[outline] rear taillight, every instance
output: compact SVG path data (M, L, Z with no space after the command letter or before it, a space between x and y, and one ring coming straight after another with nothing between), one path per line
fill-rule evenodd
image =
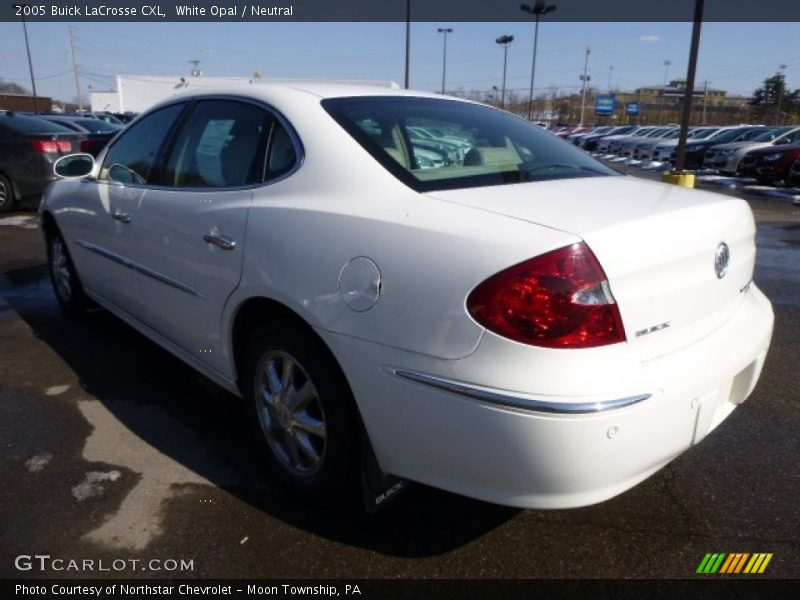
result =
M603 270L593 253L585 243L576 243L537 257L498 273L477 286L467 298L467 310L478 323L495 333L522 343L553 348L584 348L601 346L626 341L619 311L610 290Z
M30 144L35 151L41 153L56 153L59 151L59 147L56 141L50 140L31 140Z
M86 139L85 139L80 142L80 148L81 152L86 153L91 153L93 149L94 145L94 142L90 140Z
M64 153L68 153L72 152L72 143L68 140L57 140L57 146L60 152Z

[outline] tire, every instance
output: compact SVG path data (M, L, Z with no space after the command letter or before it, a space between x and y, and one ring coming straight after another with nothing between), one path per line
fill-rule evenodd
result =
M328 504L341 498L345 492L354 491L358 464L358 432L355 402L344 376L329 351L305 326L287 321L275 321L259 328L248 343L242 368L242 388L255 441L270 469L292 494L319 504Z
M9 180L4 176L0 174L0 213L11 211L15 204L15 198L13 188Z
M64 315L71 318L76 318L82 316L90 306L89 300L85 295L79 278L66 245L60 233L54 227L46 233L48 268L56 298Z

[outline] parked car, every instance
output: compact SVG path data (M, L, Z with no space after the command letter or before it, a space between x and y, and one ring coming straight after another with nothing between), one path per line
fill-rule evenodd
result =
M718 145L706 151L704 165L709 168L716 169L721 173L727 175L737 175L741 159L751 150L769 146L800 143L800 127L794 126L771 128L748 141L744 141Z
M59 174L77 176L50 186L41 205L41 220L56 297L66 314L75 315L94 300L228 390L245 398L256 437L274 474L298 493L328 499L359 477L366 460L384 472L487 501L522 507L560 508L585 505L608 499L639 483L706 436L747 399L758 380L771 338L773 317L770 303L753 282L755 225L748 203L738 198L623 176L529 122L491 107L435 94L331 83L298 82L291 84L229 85L225 94L196 91L170 98L137 119L98 156L69 156L56 166ZM407 128L421 124L463 134L476 142L458 163L421 170L412 156Z
M656 145L668 139L677 139L680 134L680 128L667 128L665 130L646 137L634 144L632 151L632 158L638 160L649 160L652 156L652 152Z
M36 115L40 118L66 127L82 134L83 138L80 142L80 151L96 156L107 144L122 128L116 125L97 119L64 115L51 115Z
M793 163L800 157L800 145L770 146L749 151L740 162L739 175L754 177L760 184L771 185L777 182L786 181Z
M81 136L66 127L45 121L37 117L17 114L11 111L0 114L0 213L12 210L17 201L25 197L39 197L48 184L56 178L53 172L53 164L59 157L79 150Z
M754 126L737 126L722 128L719 131L705 139L700 140L696 139L686 145L685 168L690 169L702 169L706 151L710 148L723 144L732 142L747 141L765 132L765 127L761 125ZM674 151L669 160L674 162L676 158Z
M679 135L655 145L651 152L651 157L653 161L668 162L675 159L676 151L679 141ZM694 142L709 139L722 130L717 127L697 127L690 130L687 135L687 147Z
M594 133L587 136L582 140L582 147L587 151L594 151L598 150L598 143L608 136L627 134L637 128L634 126L621 126L619 127L615 127L603 133Z
M788 186L800 187L800 160L796 160L791 167L787 176L786 182Z
M657 127L639 135L633 136L625 139L617 146L617 153L619 156L632 158L637 144L648 139L661 137L661 136L675 129L671 127Z
M591 136L595 136L604 134L611 131L615 127L611 126L599 126L601 127L596 127L586 132L576 135L568 136L567 140L568 138L576 145L583 148L585 140Z
M605 136L599 139L597 151L604 154L613 153L616 147L616 143L624 140L629 137L643 134L653 128L634 126L631 130L624 133L618 133Z
M575 135L589 131L590 128L582 127L568 127L555 132L555 135L562 138L566 138L571 135Z

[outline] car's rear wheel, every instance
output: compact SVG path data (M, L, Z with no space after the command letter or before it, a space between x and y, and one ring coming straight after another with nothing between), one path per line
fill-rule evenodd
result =
M0 175L0 213L7 212L13 209L15 202L14 192L10 182L4 175Z
M244 360L243 387L257 443L271 469L292 493L324 503L340 497L353 483L357 465L358 431L353 397L345 378L328 351L318 339L302 325L282 321L265 325L255 333L248 344Z
M47 234L48 266L55 294L62 311L66 316L75 317L82 315L89 306L89 300L85 295L65 242L59 232L51 229Z

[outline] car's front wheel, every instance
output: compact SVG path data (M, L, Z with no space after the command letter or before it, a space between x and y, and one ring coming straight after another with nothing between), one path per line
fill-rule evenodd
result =
M55 294L62 311L66 316L75 317L82 315L88 307L89 301L84 292L68 250L61 234L53 228L47 234L48 266Z
M243 387L258 445L273 471L292 493L324 503L339 497L353 483L357 465L358 431L353 397L346 380L331 355L321 342L301 324L281 321L262 326L252 337L246 351L243 373Z
M0 213L7 212L13 209L15 203L15 199L12 186L9 180L4 176L0 174Z

